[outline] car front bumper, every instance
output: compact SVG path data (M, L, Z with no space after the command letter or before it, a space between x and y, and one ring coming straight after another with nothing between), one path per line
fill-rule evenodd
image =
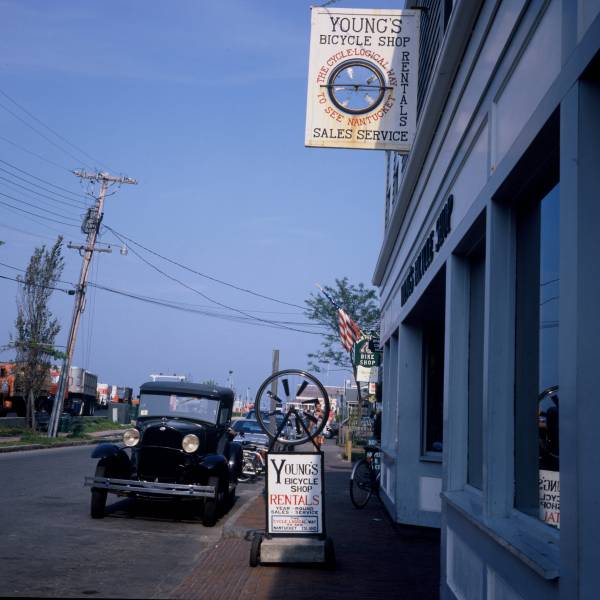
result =
M175 496L209 498L216 498L217 491L215 487L207 485L183 484L154 482L137 480L109 478L89 476L85 478L84 485L112 493L122 494L133 493L158 496Z

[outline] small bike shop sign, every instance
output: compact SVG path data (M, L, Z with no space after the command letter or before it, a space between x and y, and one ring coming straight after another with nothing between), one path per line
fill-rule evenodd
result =
M323 453L268 453L267 489L267 526L269 534L314 534L323 535Z
M311 15L311 30L305 146L389 150L407 153L410 149L415 136L420 15L418 10L387 10L341 9L313 7Z

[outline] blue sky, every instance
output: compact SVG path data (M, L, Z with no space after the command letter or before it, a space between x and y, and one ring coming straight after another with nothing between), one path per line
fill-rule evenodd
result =
M155 251L218 279L299 305L322 284L347 275L353 283L369 283L383 233L384 156L382 152L307 149L303 147L310 17L309 2L300 1L72 1L0 1L0 89L42 122L35 121L0 93L0 177L0 191L5 202L38 204L39 219L0 205L0 262L24 269L36 244L51 244L59 232L72 242L84 239L78 228L50 222L48 218L81 220L82 210L52 201L16 186L15 174L52 190L50 183L78 194L86 191L69 169L96 168L137 178L139 186L124 186L107 200L104 223ZM146 304L100 290L90 290L73 363L97 373L101 382L137 387L153 372L189 373L198 381L210 378L224 384L231 369L237 391L255 390L270 371L272 348L281 350L281 368L306 367L306 354L319 346L318 336L227 321ZM130 292L226 312L144 264L132 252L122 257L118 251L95 256L92 282ZM142 254L159 268L220 303L253 313L261 318L306 322L300 310L243 293L188 273L147 253ZM0 279L0 344L7 342L16 314L16 283ZM57 343L65 344L74 299L56 291L51 306L64 326ZM64 281L77 280L81 261L78 252L65 248ZM400 2L345 1L335 5L354 8L399 8ZM333 371L322 378L331 384L342 383L345 374ZM0 265L1 275L14 276L16 271ZM106 231L101 240L112 244L116 240ZM59 139L41 124L61 134Z

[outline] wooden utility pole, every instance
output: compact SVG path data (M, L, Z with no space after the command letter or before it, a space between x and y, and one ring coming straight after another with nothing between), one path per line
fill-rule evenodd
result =
M271 417L269 421L269 427L272 432L276 434L277 428L277 424L275 416L276 408L277 386L278 380L275 378L271 384L271 391L269 412L271 413ZM272 373L279 371L279 349L273 349L272 360ZM261 407L255 407L256 410L261 410Z
M48 428L48 437L56 437L66 389L81 315L85 308L85 299L86 287L92 259L93 252L111 252L111 249L102 249L95 246L103 215L105 197L109 186L116 183L121 184L137 184L136 180L120 176L112 176L105 172L89 173L82 171L74 171L75 176L100 184L100 191L95 205L89 208L82 224L82 231L87 234L86 245L78 245L68 244L69 248L78 249L83 258L80 274L75 296L75 302L66 350L66 354L64 358L56 396Z

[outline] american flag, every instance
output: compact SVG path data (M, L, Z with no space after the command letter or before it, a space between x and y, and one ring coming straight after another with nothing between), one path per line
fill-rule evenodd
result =
M358 325L352 320L343 309L338 308L338 322L341 342L346 351L350 352L354 343L361 337L362 333Z

